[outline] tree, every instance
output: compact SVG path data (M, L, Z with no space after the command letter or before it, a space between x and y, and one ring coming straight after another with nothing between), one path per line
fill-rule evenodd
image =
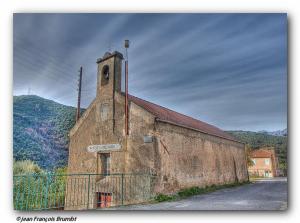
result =
M247 166L250 167L254 165L254 163L252 159L251 158L251 152L252 150L250 145L248 144L246 144L245 149L246 154Z

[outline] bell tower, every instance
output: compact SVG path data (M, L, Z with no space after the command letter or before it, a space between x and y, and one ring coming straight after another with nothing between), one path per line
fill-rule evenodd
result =
M99 123L98 128L99 126L98 132L101 139L102 144L108 143L111 138L110 136L115 134L115 124L116 120L115 113L116 108L115 101L115 92L121 92L121 72L123 55L116 51L112 53L106 52L103 57L97 60L98 67L97 80L97 89L96 100L98 101L97 105L96 114L96 121Z
M106 52L103 57L104 58L99 58L97 61L98 66L97 83L97 98L106 99L113 99L114 91L121 92L121 72L123 55L120 52L116 51L112 52L114 53Z

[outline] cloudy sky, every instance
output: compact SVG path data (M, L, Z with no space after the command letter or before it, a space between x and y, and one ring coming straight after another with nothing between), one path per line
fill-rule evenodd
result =
M123 45L124 39L129 39L131 43L129 51L129 93L217 126L226 130L276 130L286 128L287 122L287 19L286 14L15 14L13 20L13 57L13 95L33 94L57 101L63 104L75 106L77 98L77 83L79 66L84 66L82 105L86 108L96 95L96 60L109 50L117 50L124 53Z

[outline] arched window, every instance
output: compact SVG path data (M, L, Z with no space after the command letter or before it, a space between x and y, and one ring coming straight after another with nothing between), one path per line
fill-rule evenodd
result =
M106 85L108 83L109 79L109 67L110 66L106 65L104 66L103 66L101 74L101 85Z

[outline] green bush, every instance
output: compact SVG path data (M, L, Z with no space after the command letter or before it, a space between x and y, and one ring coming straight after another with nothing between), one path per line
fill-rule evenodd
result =
M186 197L196 195L204 192L205 189L203 188L195 187L191 187L193 188L184 189L178 192L179 197Z
M54 169L56 170L52 173L48 173L44 171L36 164L31 161L18 161L14 162L14 175L13 184L13 188L14 208L17 210L24 210L47 209L55 209L60 208L64 206L65 193L66 177L66 167Z
M158 202L170 201L174 199L174 196L162 194L158 194L155 198L154 200Z
M43 173L43 171L37 164L30 160L24 160L22 161L14 161L13 164L13 175L17 175L32 174L39 174Z

